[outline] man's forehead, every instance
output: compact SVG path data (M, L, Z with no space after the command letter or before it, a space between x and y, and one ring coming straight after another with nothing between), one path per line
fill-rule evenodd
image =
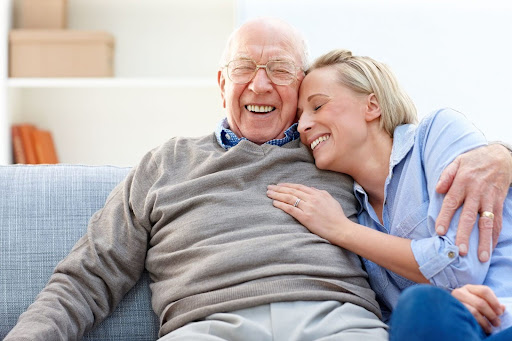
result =
M256 61L281 60L295 61L298 62L301 60L301 48L297 41L296 37L286 30L279 30L263 25L265 26L251 27L240 30L233 40L231 47L231 59L244 58L249 58Z
M300 53L297 47L289 43L275 41L267 42L269 43L263 42L254 43L248 42L240 41L232 46L231 59L251 59L257 62L266 62L272 60L300 62Z
M265 61L295 61L295 59L292 54L288 53L285 51L276 51L273 53L268 54L264 56L263 57L260 53L256 56L253 54L243 51L234 51L236 52L232 55L232 59L246 59L253 60L257 62L261 59L265 59Z

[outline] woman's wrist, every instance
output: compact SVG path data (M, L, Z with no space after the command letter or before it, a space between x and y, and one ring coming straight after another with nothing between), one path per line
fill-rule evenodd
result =
M333 237L333 242L337 245L349 249L354 237L357 237L357 229L361 226L353 222L347 218L341 220L339 224L335 230Z

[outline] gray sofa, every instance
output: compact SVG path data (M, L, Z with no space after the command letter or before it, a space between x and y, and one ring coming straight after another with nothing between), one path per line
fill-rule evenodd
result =
M85 233L89 217L104 204L106 198L115 185L125 177L130 169L108 166L55 165L10 165L0 167L0 339L4 338L8 332L15 324L20 314L32 303L36 296L45 285L57 263L67 254L78 239ZM84 340L157 340L159 324L158 319L151 308L149 284L149 277L146 272L134 288L130 291L111 316L84 336Z

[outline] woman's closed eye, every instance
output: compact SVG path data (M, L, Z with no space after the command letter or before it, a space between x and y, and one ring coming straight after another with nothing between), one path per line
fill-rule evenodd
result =
M315 105L314 107L314 111L318 111L323 105L323 104L319 105Z

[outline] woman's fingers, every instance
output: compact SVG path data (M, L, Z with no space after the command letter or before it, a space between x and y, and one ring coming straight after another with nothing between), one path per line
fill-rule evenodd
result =
M492 290L488 287L483 285L473 285L469 284L452 291L452 295L465 305L481 326L486 332L491 332L491 325L499 326L501 322L499 317L504 311L502 306Z
M267 186L267 196L272 199L297 207L302 203L307 202L309 197L312 193L311 192L311 188L303 185L295 184L280 184L276 185L271 185Z
M492 331L492 327L491 324L486 317L485 317L473 306L469 304L463 303L463 304L470 312L477 321L478 323L486 333L490 333Z

